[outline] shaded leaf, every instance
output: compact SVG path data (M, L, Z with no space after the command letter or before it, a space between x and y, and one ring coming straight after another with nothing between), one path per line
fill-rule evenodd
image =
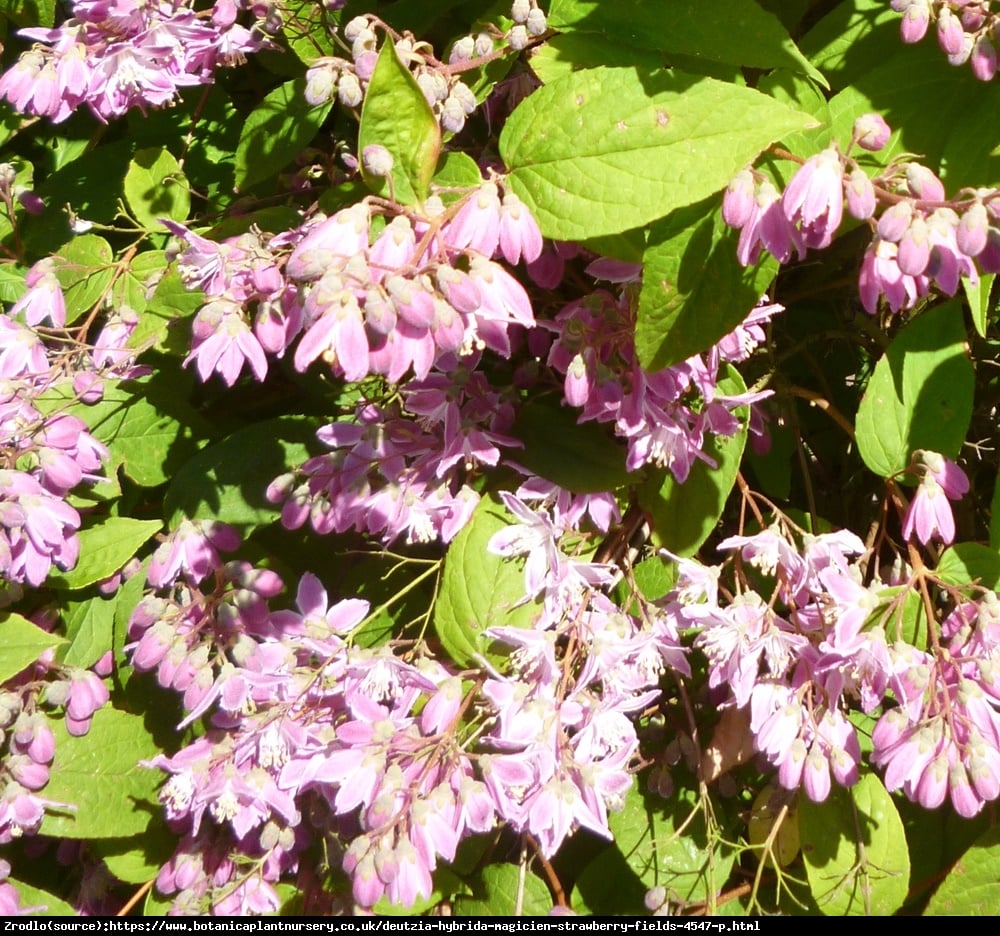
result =
M965 439L972 413L975 372L965 350L965 328L960 302L952 301L924 313L909 323L899 332L875 367L858 410L856 424L858 449L865 463L876 474L888 478L906 469L915 450L924 448L955 459Z
M187 180L176 158L164 147L141 149L135 153L126 173L124 183L124 194L135 218L150 231L165 233L159 219L165 218L178 222L186 221L190 208L190 197Z
M512 916L516 915L539 916L547 914L552 907L553 903L546 884L530 870L523 874L516 865L509 864L492 864L483 869L481 876L481 887L474 888L473 896L461 895L455 899L455 914L463 916Z
M953 544L941 556L935 573L944 584L957 586L976 584L986 589L994 590L1000 587L1000 552L997 548L971 542Z

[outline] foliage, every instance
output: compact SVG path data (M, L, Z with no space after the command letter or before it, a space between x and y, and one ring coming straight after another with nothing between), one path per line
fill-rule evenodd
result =
M0 447L0 910L5 914L849 914L994 914L1000 777L1000 484L996 459L1000 167L995 122L1000 14L959 0L663 0L515 0L511 3L174 0L0 0Z

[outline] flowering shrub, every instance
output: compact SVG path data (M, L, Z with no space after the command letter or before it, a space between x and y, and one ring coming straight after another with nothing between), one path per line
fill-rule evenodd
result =
M1000 796L1000 570L994 279L1000 268L1000 174L993 120L999 15L988 2L867 0L787 4L555 0L454 6L265 0L69 0L0 6L5 28L0 93L0 452L0 908L6 914L856 914L1000 912L1000 903L963 883L998 873L994 805Z

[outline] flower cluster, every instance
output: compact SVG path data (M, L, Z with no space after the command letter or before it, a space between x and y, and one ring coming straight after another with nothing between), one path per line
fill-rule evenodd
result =
M122 115L132 108L162 107L174 102L181 88L209 83L217 66L238 64L267 44L266 38L236 22L240 9L248 4L234 0L217 0L209 20L199 16L184 0L141 2L134 0L72 0L72 17L56 28L26 28L18 34L36 42L0 80L0 93L18 112L51 118L53 122L63 122L79 107L85 105L103 122Z
M907 43L916 43L924 39L933 21L938 43L952 65L969 64L974 76L981 81L991 81L998 71L997 27L1000 21L997 14L990 11L990 5L976 0L891 0L892 9L902 14L900 32L902 40Z
M854 159L831 146L803 163L781 194L765 175L748 169L738 174L728 185L723 202L723 220L741 231L736 255L743 266L755 265L764 249L783 263L810 250L828 247L843 220L845 203L849 214L870 226L874 235L863 257L859 277L859 295L866 311L874 315L883 296L894 313L912 307L934 287L948 295L955 295L963 277L974 286L980 274L1000 271L1000 207L995 189L977 191L970 196L948 201L942 181L928 168L916 162L895 162L873 180ZM856 121L851 145L878 151L889 139L889 128L879 115L867 115Z

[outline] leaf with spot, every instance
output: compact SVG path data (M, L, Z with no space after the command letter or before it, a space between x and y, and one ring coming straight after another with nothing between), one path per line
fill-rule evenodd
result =
M858 410L855 427L859 452L868 468L882 477L888 478L906 469L915 450L926 449L955 459L964 441L972 417L975 371L967 355L964 319L960 302L953 300L921 314L899 332L875 367Z
M583 240L636 228L703 199L720 190L767 146L787 133L813 125L813 118L754 90L716 80L669 71L652 71L636 68L597 68L573 73L537 90L519 105L507 121L500 138L500 154L509 170L508 183L534 213L545 236L563 240Z

